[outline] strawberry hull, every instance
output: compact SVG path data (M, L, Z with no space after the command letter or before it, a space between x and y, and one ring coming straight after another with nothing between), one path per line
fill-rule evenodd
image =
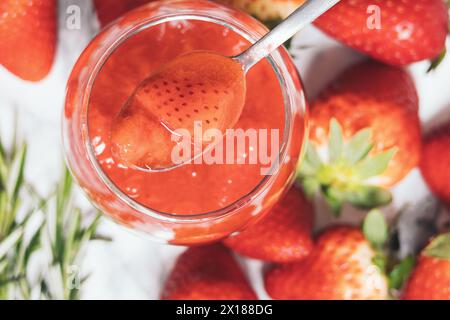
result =
M381 64L374 61L365 61L349 68L338 77L319 97L312 105L311 112L311 140L320 145L327 142L330 120L334 118L342 125L344 139L348 139L356 134L360 130L367 128L371 129L374 147L370 152L374 155L396 147L396 151L387 168L383 173L373 179L375 185L386 187L391 187L403 179L419 162L421 151L421 126L418 112L419 102L414 82L410 75L402 69Z

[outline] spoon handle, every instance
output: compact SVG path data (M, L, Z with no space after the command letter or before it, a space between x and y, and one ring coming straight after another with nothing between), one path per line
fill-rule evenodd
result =
M234 58L241 63L244 68L246 73L252 66L265 57L289 39L302 28L311 23L341 0L307 0L302 6L297 9L282 22L264 36L245 51Z

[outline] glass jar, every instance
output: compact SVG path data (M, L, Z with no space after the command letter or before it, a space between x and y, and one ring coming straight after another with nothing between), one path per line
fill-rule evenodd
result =
M259 85L249 89L249 95L255 97L259 95L276 96L278 92L265 92L271 76L264 72L269 67L277 82L281 104L278 109L269 109L258 113L270 120L270 113L281 112L283 124L277 160L266 174L248 190L217 207L209 207L204 204L208 202L209 183L215 184L215 178L201 180L186 187L183 179L175 179L169 174L156 177L147 184L139 184L141 193L150 192L146 198L160 205L145 203L132 193L134 189L121 185L121 180L108 171L114 161L110 158L99 160L105 147L93 132L99 131L105 121L91 116L101 106L104 118L117 111L116 102L124 90L124 96L131 94L134 87L148 75L148 70L141 70L140 64L150 66L153 60L174 58L168 48L182 47L184 51L220 46L224 54L236 53L263 36L267 31L266 27L247 14L216 3L202 0L155 1L128 13L101 31L81 55L72 72L68 82L63 125L63 136L66 158L72 174L95 206L112 219L134 230L139 230L164 243L188 245L216 241L242 229L261 218L276 203L293 181L296 166L304 144L306 133L306 102L301 81L291 58L285 48L279 48L264 61L266 66L248 77L268 77L254 80ZM201 187L202 199L197 194L191 205L192 211L177 212L178 208L191 208L176 199L188 199L186 189ZM147 181L144 173L137 173L118 166L123 181ZM149 56L144 56L139 42L147 49L154 46L155 51L148 51ZM173 193L173 200L163 194L179 188L183 191ZM152 38L167 42L170 46L151 43ZM230 36L234 41L229 53L226 47ZM122 74L127 66L127 74L136 81L132 81ZM233 188L226 189L232 192L241 188L239 183ZM161 31L172 28L178 32L166 33ZM189 40L189 36L197 39L194 46ZM182 34L169 41L165 37ZM109 85L100 90L102 81ZM234 170L235 180L238 181L238 171ZM258 115L247 115L248 120ZM259 100L252 105L264 103ZM217 39L217 33L224 37ZM227 172L218 169L213 172ZM102 139L107 140L107 132ZM165 210L160 208L174 208Z

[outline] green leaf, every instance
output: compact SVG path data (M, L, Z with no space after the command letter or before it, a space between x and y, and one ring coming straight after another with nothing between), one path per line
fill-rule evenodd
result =
M0 192L0 215L4 215L0 220L0 243L10 230L9 231L9 226L10 222L5 220L7 220L6 216L8 208L8 198L5 192Z
M22 237L24 232L23 228L18 228L6 237L0 244L0 259L7 255L8 253L21 238Z
M409 256L393 267L391 271L388 276L389 287L392 289L397 289L397 290L401 289L411 273L415 264L415 260L413 256Z
M5 158L6 154L6 153L1 137L0 138L0 159L1 159Z
M429 73L432 71L436 70L439 65L441 64L445 57L447 52L446 48L444 48L444 49L435 59L431 60L431 62L429 68L427 69L427 73Z
M323 188L323 194L326 201L332 210L334 215L337 217L340 216L341 211L343 204L345 200L345 194L341 191L335 188L329 187L327 188Z
M308 197L312 197L313 196L320 190L320 186L319 182L316 179L307 177L302 180L302 182L303 190Z
M370 211L365 218L362 229L365 236L368 241L376 248L381 248L385 243L388 237L388 226L385 219L383 215L380 211L375 209Z
M322 161L316 150L316 149L312 143L308 141L307 145L307 149L305 157L306 161L308 161L314 168L318 168L322 165Z
M364 209L372 209L388 204L392 201L392 197L391 193L387 190L374 186L360 186L352 190L347 192L346 199L354 206Z
M302 177L309 176L314 176L317 172L317 167L313 164L305 157L301 162L299 165L299 170L298 174Z
M2 142L0 138L0 193L5 187L4 182L6 181L7 171L5 160L6 158L6 152L5 150Z
M379 253L378 253L373 257L372 262L380 271L380 272L384 273L385 272L387 263L386 258L385 256Z
M332 118L330 122L329 131L329 142L328 146L329 154L329 159L330 163L335 161L341 158L342 154L343 146L343 138L342 129L340 125L336 119Z
M109 242L113 241L113 238L109 236L104 235L96 233L92 236L91 240L94 241L100 241Z
M74 249L76 241L77 232L81 229L81 225L82 217L81 210L78 208L74 208L69 221L67 230L65 232L65 245L63 251L62 265L65 267L70 264L73 257Z
M27 264L32 254L40 248L40 238L42 230L41 225L39 227L31 238L28 244L25 249L24 254L24 260L25 264Z
M18 155L17 162L17 172L14 181L15 181L13 190L12 194L12 198L14 202L16 202L20 191L22 186L23 186L24 180L24 170L27 151L27 145L23 144Z
M370 128L366 128L357 132L346 145L343 152L343 157L346 161L348 165L352 166L366 157L369 153L373 147L373 143L371 140L372 131Z
M6 269L8 265L8 261L5 259L6 260L1 261L3 260L0 260L0 274L2 274Z
M378 154L372 157L366 158L357 164L355 168L355 172L360 179L364 180L382 174L386 170L388 166L390 161L398 149L393 148L392 149Z
M450 259L450 233L446 233L448 234L443 234L438 236L434 239L431 242L426 248L424 252L425 255L432 257L443 259Z
M308 142L306 145L306 151L305 155L298 165L299 169L298 174L300 178L300 179L305 176L311 176L315 175L320 167L321 167L322 163L321 159L312 143Z
M8 278L4 280L0 280L0 287L2 287L9 284L17 282L24 278L24 276L22 275L18 275L20 276L8 277Z

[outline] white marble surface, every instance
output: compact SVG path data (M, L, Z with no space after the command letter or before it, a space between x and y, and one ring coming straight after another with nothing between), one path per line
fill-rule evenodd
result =
M60 132L61 114L63 107L66 80L72 66L79 54L98 29L91 2L87 0L60 0L60 30L57 57L51 73L44 81L34 84L21 81L0 67L0 132L5 139L11 135L13 125L12 121L14 113L19 115L20 132L29 142L29 160L26 175L42 194L47 193L60 174L62 161ZM157 299L161 285L172 265L174 259L184 248L165 246L153 243L141 235L137 235L105 219L101 226L101 232L114 237L113 243L94 243L88 250L82 272L92 274L82 289L82 298L89 299ZM350 64L362 57L358 54L330 39L313 27L308 27L296 36L293 47L304 46L308 48L294 50L297 65L303 78L309 97L313 97L338 73ZM450 58L447 58L437 71L426 75L427 63L414 64L410 69L415 79L420 97L420 114L426 130L435 125L450 118ZM418 172L414 170L406 179L394 189L395 202L384 211L390 216L405 205L419 202L429 193ZM416 209L410 209L401 228L404 252L413 245L417 237L414 232L421 229L417 224L417 218L433 211L428 208L409 206ZM262 287L260 275L261 263L244 259L240 259L261 298L267 298ZM81 30L70 30L66 29L67 7L73 4L81 6ZM333 222L323 204L318 203L318 227ZM348 221L359 221L362 217L361 213L347 207L341 220ZM440 215L441 219L445 219L445 215Z

